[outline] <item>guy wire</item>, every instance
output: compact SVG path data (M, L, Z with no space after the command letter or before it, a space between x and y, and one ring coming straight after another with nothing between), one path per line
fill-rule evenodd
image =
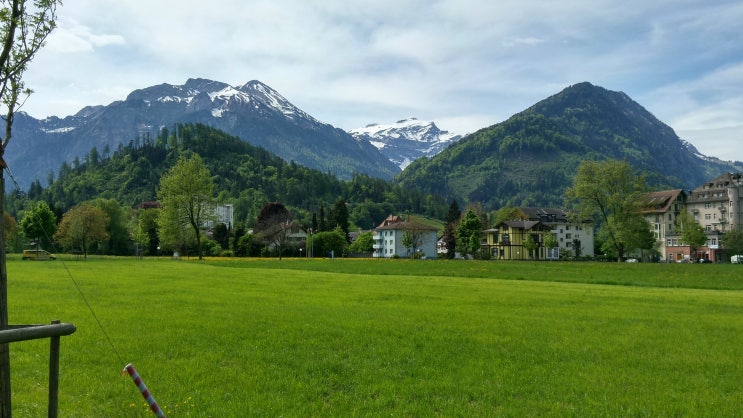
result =
M121 364L126 364L117 349L109 335L94 310L91 304L85 295L76 279L74 277L64 260L60 259L59 261L61 262L68 276L73 283L78 292L91 314L108 343ZM22 190L12 173L10 168L6 167L5 169L17 190ZM57 252L57 249L47 232L43 227L43 225L39 225L41 230L45 233L45 237L51 244L54 252ZM24 197L25 203L30 203L29 197Z

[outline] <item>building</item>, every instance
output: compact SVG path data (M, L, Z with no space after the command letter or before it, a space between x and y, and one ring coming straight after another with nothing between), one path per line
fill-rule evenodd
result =
M552 260L559 259L560 255L590 257L594 257L594 232L592 220L576 220L567 210L556 208L543 208L521 207L522 219L504 222L491 229L483 231L483 237L482 246L489 251L492 257L498 259L543 259ZM524 253L522 240L529 234L540 247L538 251L530 256ZM545 246L544 238L547 232L551 232L559 245L553 249Z
M594 257L594 227L593 220L589 219L583 220L571 215L567 210L558 208L543 208L521 207L520 210L526 215L526 219L532 221L539 221L548 226L556 238L558 245L557 251L570 256L581 257ZM559 257L559 254L551 253L548 250L547 258L551 259Z
M548 259L544 241L545 234L551 230L550 226L544 224L539 221L523 220L514 220L512 221L504 221L498 224L495 228L484 231L484 239L481 246L487 248L493 258L503 260L539 260Z
M687 205L687 194L681 189L675 189L648 193L642 197L641 209L643 216L648 223L656 239L658 252L661 259L670 262L681 261L689 258L689 246L684 246L676 226L676 218Z
M687 200L687 208L694 218L704 229L707 236L707 245L695 249L695 253L691 255L692 260L704 259L714 261L718 258L716 254L720 249L720 239L724 233L733 229L741 229L743 225L743 173L725 173L691 191Z
M374 248L373 257L378 258L405 257L414 257L417 252L420 257L435 258L437 254L437 229L433 227L416 222L409 221L405 221L400 217L396 215L389 215L373 232Z

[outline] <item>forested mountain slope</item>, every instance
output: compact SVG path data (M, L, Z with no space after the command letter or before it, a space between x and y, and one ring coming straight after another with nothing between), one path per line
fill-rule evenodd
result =
M587 83L580 83L540 102L503 122L481 130L460 140L433 158L417 160L395 179L396 185L456 199L462 202L482 202L488 210L506 206L562 206L564 189L570 185L578 165L583 159L600 160L609 158L626 160L647 174L649 184L654 187L692 188L725 171L743 170L743 163L732 164L701 156L677 136L673 130L623 93L610 91Z
M290 207L299 220L308 224L313 214L318 212L320 207L327 209L340 199L347 202L355 225L369 229L393 212L412 212L441 217L446 209L446 203L413 191L392 186L388 181L359 174L348 180L340 180L331 174L289 162L262 148L254 146L238 138L202 124L185 124L162 130L159 136L120 146L112 153L101 152L95 147L80 160L76 159L72 164L63 163L57 175L50 176L51 186L44 188L38 180L33 182L27 193L19 190L9 196L6 203L8 212L15 216L27 200L45 200L60 214L79 203L101 197L116 199L121 205L131 207L156 199L156 191L162 175L174 165L181 154L198 153L209 168L214 182L218 203L234 203L236 221L250 223L263 205L276 200Z

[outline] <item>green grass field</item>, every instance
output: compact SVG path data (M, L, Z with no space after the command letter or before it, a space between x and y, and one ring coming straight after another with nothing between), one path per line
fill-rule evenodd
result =
M45 323L57 319L77 325L77 333L61 339L60 417L152 417L131 379L120 374L126 363L133 363L168 417L322 416L739 416L743 404L741 346L743 339L743 267L735 265L665 265L602 263L540 263L410 260L241 260L97 259L46 262L9 260L9 317L12 324ZM48 340L11 344L13 411L17 417L41 417L47 412ZM78 291L76 282L105 330L104 334Z

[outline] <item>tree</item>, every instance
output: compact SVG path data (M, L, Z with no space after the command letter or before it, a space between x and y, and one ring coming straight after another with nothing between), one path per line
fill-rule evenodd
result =
M603 162L585 161L581 163L570 187L564 192L567 203L577 205L579 216L587 218L597 216L601 222L600 234L604 236L607 249L615 252L619 260L622 261L638 225L638 219L642 218L640 210L640 198L645 190L645 180L643 176L636 174L626 161L608 160Z
M282 259L282 250L292 229L297 227L296 223L289 212L283 204L278 202L270 202L263 206L259 212L256 224L256 234L267 247L274 247L278 249L279 259Z
M368 231L358 235L355 241L350 245L349 249L354 253L360 254L369 253L373 252L373 246L374 242L373 237L373 232Z
M322 255L327 254L328 256L332 254L336 256L343 254L347 246L347 243L343 232L340 228L336 228L332 231L326 231L314 234L312 238L316 253Z
M676 226L681 236L681 240L690 247L690 260L694 260L693 255L696 248L705 244L707 239L704 229L692 216L685 207L676 218Z
M725 249L729 250L732 255L738 255L743 254L743 230L739 229L734 229L725 233L722 238L722 243Z
M456 235L456 228L461 217L461 213L456 199L451 201L448 212L445 219L445 225L443 239L447 252L446 257L449 259L453 259L456 254L456 246L457 242Z
M549 231L545 233L544 240L544 247L548 249L550 252L552 251L559 246L559 244L555 235L550 231Z
M650 258L654 257L657 255L656 245L657 247L657 239L649 222L643 218L638 220L638 224L635 229L635 233L632 237L628 245L628 249L636 249L640 250L640 259L645 260L646 258L644 252L651 251ZM656 254L652 254L654 250Z
M158 222L161 233L182 243L186 243L183 229L190 229L195 240L199 259L203 259L201 244L201 227L214 218L214 205L213 193L214 185L209 170L198 154L194 154L189 158L182 155L177 162L161 179L157 195L162 207Z
M106 229L109 237L107 241L102 243L104 254L119 255L130 254L130 239L131 235L128 227L129 219L131 216L130 209L125 209L114 199L109 199L99 198L91 202L91 204L102 209L108 218Z
M460 222L456 229L457 241L457 248L463 255L471 254L473 255L477 253L480 248L480 236L482 229L482 222L479 216L472 210L468 210Z
M56 9L61 0L37 0L30 2L23 0L9 0L3 2L3 7L0 11L0 23L2 31L0 62L0 114L4 114L5 128L4 137L0 139L0 210L5 211L5 187L4 170L6 166L3 157L12 136L12 127L15 114L32 91L25 87L22 77L29 63L44 44L46 39L55 27ZM0 344L0 417L11 417L10 360L8 344ZM7 269L5 251L0 251L0 330L8 327L7 300ZM5 237L0 234L0 249L5 249Z
M224 249L230 249L230 231L228 227L223 223L219 223L214 227L213 234L213 239Z
M4 214L4 231L5 251L12 251L17 250L16 246L17 246L18 227L17 223L13 217L6 211Z
M41 243L45 242L48 246L51 242L51 237L55 234L57 227L57 218L45 201L40 201L35 204L32 204L31 208L25 213L21 221L21 229L28 240L36 241L37 249L41 247Z
M461 217L461 212L459 208L458 204L456 200L452 200L450 204L448 212L445 219L445 223L448 224L453 223L457 223Z
M140 259L143 254L149 247L150 241L150 237L148 233L144 218L140 215L139 217L132 219L132 224L130 227L130 233L131 239L135 242L136 248L136 257Z
M520 209L516 207L503 207L496 211L493 217L491 224L493 225L497 225L504 221L519 220L523 220L528 218L524 212Z
M161 210L157 208L150 208L139 211L137 223L134 229L141 231L136 233L136 235L142 234L140 240L136 240L146 249L147 254L152 255L159 255L160 242L159 238L158 221L158 216ZM142 236L142 235L146 235L146 239Z
M86 260L90 246L99 243L103 242L110 237L106 229L109 219L104 210L89 203L83 203L72 208L64 215L57 231L54 236L56 240L62 244L64 248L69 249L79 248Z
M527 253L529 257L530 258L534 258L534 254L535 252L539 247L538 243L534 240L531 234L527 234L522 244L524 249Z
M454 259L456 254L456 247L457 243L456 232L457 223L446 223L444 230L443 239L444 245L447 251L446 256L447 259Z
M344 199L341 198L336 201L328 216L328 228L334 228L338 227L344 232L347 242L349 235L349 215L347 205Z

